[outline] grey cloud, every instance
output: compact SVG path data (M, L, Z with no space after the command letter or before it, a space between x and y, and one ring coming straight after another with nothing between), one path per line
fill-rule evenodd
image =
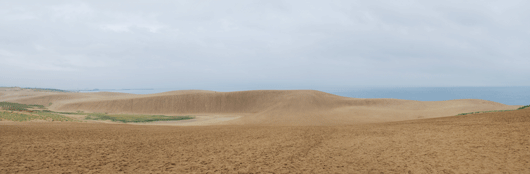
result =
M526 1L251 1L20 1L0 2L0 63L0 86L36 86L62 88L123 88L148 87L215 89L228 88L235 90L242 88L256 89L265 87L282 88L309 88L371 86L504 86L530 85L530 80L523 80L529 75L530 13L526 11L530 6Z

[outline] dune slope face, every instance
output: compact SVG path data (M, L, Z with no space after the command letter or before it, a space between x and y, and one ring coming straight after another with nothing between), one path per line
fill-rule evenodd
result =
M146 95L122 95L106 97L98 96L61 102L52 109L64 111L74 111L81 110L91 112L154 114L172 114L176 115L211 114L238 115L243 116L239 119L230 121L234 124L290 125L332 125L409 120L421 118L429 118L455 115L464 112L492 110L514 109L518 106L510 106L489 101L468 99L462 100L427 102L392 99L361 99L342 97L318 91L306 90L260 90L258 91L221 92L206 91L174 92ZM91 95L99 95L95 93Z

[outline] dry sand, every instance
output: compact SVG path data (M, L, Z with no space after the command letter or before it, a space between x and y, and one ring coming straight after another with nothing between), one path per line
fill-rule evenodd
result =
M217 119L231 119L194 126L177 126L55 122L0 122L0 173L530 173L530 109L459 116L450 116L458 113L483 110L512 109L517 107L481 100L460 100L433 102L424 102L388 99L357 99L341 97L316 91L249 91L226 93L207 91L180 91L149 95L138 95L114 93L75 93L71 94L22 91L0 91L0 100L43 104L51 102L53 110L72 111L79 110L99 112L130 113L127 108L133 106L132 113L151 113L176 115L193 113L204 118L187 121L191 123L199 123ZM167 125L185 124L181 122Z
M362 124L349 126L211 126L189 127L163 126L146 126L115 124L60 123L23 123L13 122L0 124L0 173L93 173L261 173L463 173L530 173L530 109L515 111L387 123Z
M212 119L204 119L198 120L193 124L214 125L218 124L247 125L300 126L345 125L364 123L374 123L409 120L421 118L430 118L452 116L460 113L480 111L515 109L519 106L511 106L489 101L472 99L428 102L392 99L363 99L342 97L318 91L308 90L267 90L228 92L203 91L199 90L176 91L146 95L139 95L120 93L101 92L93 93L70 93L36 92L32 90L20 90L18 91L0 91L6 95L0 95L0 101L6 101L29 104L39 104L47 106L51 103L50 110L76 112L74 111L145 114L184 115L199 115L205 118L209 116L215 117L226 116L238 119L219 119L222 121L212 121ZM210 120L205 123L201 120Z

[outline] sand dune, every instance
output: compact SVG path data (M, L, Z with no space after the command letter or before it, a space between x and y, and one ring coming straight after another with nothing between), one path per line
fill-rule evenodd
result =
M208 126L194 127L146 126L115 124L77 123L28 123L22 122L0 123L0 173L529 173L530 151L530 108L523 110L385 123L362 124L346 126Z
M76 111L118 113L151 114L182 115L231 115L239 117L223 124L280 125L338 125L409 120L423 118L431 118L455 115L459 113L477 111L515 109L519 106L511 106L489 101L472 99L430 102L392 99L369 99L349 98L312 90L266 90L227 92L221 92L197 90L175 91L155 94L141 95L105 92L89 93L61 93L39 92L23 90L16 93L10 92L11 95L2 95L0 100L31 104L50 105L51 110L64 111Z
M51 109L65 111L83 110L93 112L128 113L189 114L200 115L198 119L188 121L196 125L213 125L209 126L152 126L117 124L63 122L20 122L0 121L0 173L528 173L530 158L530 108L513 111L454 116L458 113L485 110L514 109L518 107L487 101L474 99L427 102L391 99L362 99L342 97L318 91L303 90L291 91L251 91L229 92L201 91L175 91L157 94L141 95L118 93L59 93L22 90L0 91L0 101L22 102L28 104L46 104L52 102ZM215 119L228 120L221 123Z

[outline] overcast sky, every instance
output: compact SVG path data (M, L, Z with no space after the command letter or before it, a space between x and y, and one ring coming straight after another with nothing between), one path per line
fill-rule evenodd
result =
M373 0L315 1L301 0L277 1L273 0L255 1L243 0L201 1L141 1L119 0L62 1L46 0L22 1L0 1L0 86L44 87L65 89L102 88L157 88L229 90L250 89L321 89L326 88L420 86L530 86L530 1L445 0L441 1L377 1Z

